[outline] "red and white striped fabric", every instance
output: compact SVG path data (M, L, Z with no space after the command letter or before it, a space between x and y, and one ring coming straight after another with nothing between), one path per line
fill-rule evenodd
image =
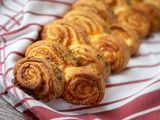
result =
M128 65L121 73L112 75L110 76L108 81L106 84L106 88L105 97L102 102L98 105L94 106L80 106L72 105L61 99L57 99L45 104L32 98L16 87L15 87L11 81L13 78L13 67L16 62L24 56L24 52L27 47L37 38L39 32L44 24L48 23L49 21L57 19L62 17L70 8L70 7L75 0L0 0L0 95L15 108L27 117L32 120L40 119L42 120L46 120L50 119L54 120L63 119L76 119L97 120L101 119L112 120L119 120L123 119L126 120L130 119L139 120L155 120L160 119L160 32L151 34L147 39L141 40L141 45L137 55L131 58Z

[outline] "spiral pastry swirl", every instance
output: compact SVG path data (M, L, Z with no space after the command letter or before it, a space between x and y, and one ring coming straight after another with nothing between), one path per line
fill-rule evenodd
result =
M83 66L79 67L70 67L66 69L66 73L65 77L66 81L64 89L64 94L63 92L62 98L68 102L69 103L77 105L95 105L101 102L104 97L105 89L105 81L100 73L95 69L91 68L88 66Z
M111 71L112 73L116 73L122 71L124 67L126 67L127 64L130 58L130 52L128 47L123 40L118 38L119 37L116 37L111 34L102 34L98 36L95 36L95 38L93 38L90 44L92 46L98 50L105 56L106 60L108 60L109 63L111 67Z
M60 20L56 20L49 23L45 25L42 31L41 35L41 39L44 40L50 40L58 42L67 47L68 47L73 44L86 44L88 39L87 35L86 34L79 25L70 21L69 21L62 19L58 19Z
M55 64L52 64L45 59L44 59L37 57L26 57L24 58L19 60L15 65L13 70L14 78L13 82L16 85L30 95L31 95L37 99L39 99L45 102L48 102L53 99L56 98L60 97L62 95L64 87L64 83L65 81L61 71L60 70Z
M101 18L96 14L89 11L82 11L75 10L68 12L64 17L64 19L66 19L70 21L74 22L80 25L83 29L89 36L93 36L101 33L105 33L108 32L108 28L104 20Z
M115 22L116 18L115 20L115 16L113 12L113 11L109 5L104 3L104 1L98 0L93 0L89 1L83 0L79 0L73 4L72 9L75 10L75 9L81 11L86 10L84 11L89 11L95 13L105 21L107 25L109 25Z
M150 4L144 3L139 3L141 4L137 4L137 5L133 7L136 9L143 11L147 16L150 23L150 32L155 32L160 30L160 9L159 9L155 6Z
M70 49L72 54L72 55L76 57L78 61L78 66L89 66L94 69L97 69L101 74L102 72L102 76L105 77L103 78L107 80L110 74L110 67L108 63L108 62L103 55L104 54L102 54L94 48L88 45L78 44L80 45L72 45Z
M150 24L145 13L142 11L132 8L131 8L127 10L122 12L119 15L118 13L117 19L118 23L122 25L131 29L136 32L139 37L139 38L143 38L147 36L149 33L150 28Z
M127 45L129 48L131 56L132 55L136 54L139 48L140 44L140 40L139 40L137 35L134 31L119 24L113 24L109 26L109 29L110 31L113 35L118 37L122 39Z
M60 68L63 72L65 68L69 66L76 66L77 64L77 63L76 59L72 56L70 52L66 47L59 43L54 41L44 40L40 40L42 41L38 41L32 44L26 49L25 56L28 57L35 56L47 59L49 60L60 67Z

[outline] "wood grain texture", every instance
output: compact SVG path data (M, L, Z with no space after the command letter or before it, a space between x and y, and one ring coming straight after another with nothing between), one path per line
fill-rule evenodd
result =
M0 98L0 120L28 120L26 117L15 109L1 97Z

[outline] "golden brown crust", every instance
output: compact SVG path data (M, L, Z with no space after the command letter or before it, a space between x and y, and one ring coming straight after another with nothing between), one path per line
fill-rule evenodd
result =
M104 2L110 6L113 10L115 15L118 15L119 13L124 11L128 9L131 5L130 0L104 0Z
M109 25L115 22L116 18L115 20L115 16L112 9L106 4L105 5L104 1L100 0L87 0L89 1L83 0L79 0L77 1L73 4L72 9L75 10L75 9L81 11L85 10L86 11L94 12L95 13L99 16L105 21L106 21L106 24Z
M66 69L66 73L65 77L66 81L64 89L64 94L63 92L62 98L66 100L69 103L79 105L95 105L101 102L101 101L104 97L105 89L105 81L100 73L95 69L91 68L88 66L82 66L80 67L70 67Z
M104 79L106 79L107 80L110 74L110 67L108 63L108 62L103 55L104 54L102 54L94 48L88 45L78 44L80 45L72 45L70 49L72 54L72 55L76 57L78 61L78 66L89 66L94 69L96 69L103 75Z
M64 19L66 19L70 21L74 22L80 25L86 33L90 36L96 35L97 34L104 33L108 32L108 28L104 20L101 18L96 14L91 12L83 11L74 10L69 12L64 16Z
M14 77L14 81L13 79L14 84L21 88L23 90L30 95L31 95L37 99L39 99L45 102L48 102L53 99L56 98L60 97L62 95L64 87L64 77L62 74L62 73L58 67L54 64L52 64L46 60L38 57L27 57L18 61L15 65L13 71Z
M101 0L103 1L107 4L111 6L116 6L117 5L118 6L123 5L121 6L125 5L129 5L131 0Z
M60 67L60 68L63 72L65 68L69 66L76 66L77 62L75 58L72 56L71 55L70 51L65 47L61 44L57 42L53 41L45 40L41 40L43 41L38 41L30 45L26 50L25 55L26 57L30 57L35 56L47 59L49 60Z
M130 0L130 2L132 5L136 5L144 1L145 0Z
M155 32L160 30L160 9L159 9L153 5L145 3L142 3L135 5L134 8L142 11L146 14L150 23L150 30L151 32Z
M117 37L110 34L100 34L102 35L98 35L93 38L90 44L90 45L94 47L102 53L103 53L103 54L108 61L111 67L111 71L112 73L116 73L122 71L126 66L127 65L130 58L130 52L128 47L122 39L118 38Z
M60 20L56 20L49 23L45 25L43 29L41 34L41 38L44 40L50 40L58 42L67 47L68 47L73 44L86 44L88 39L86 34L79 25L73 22L62 19L58 19Z
M130 54L132 55L136 54L139 48L140 44L140 40L139 40L137 35L134 31L119 24L113 24L109 26L109 29L110 31L113 35L118 37L125 41L125 42L129 48L130 50Z
M131 29L136 32L139 37L139 38L143 38L147 36L149 34L150 26L149 20L147 19L147 15L142 11L135 9L133 7L129 9L120 13L121 14L118 14L117 18L117 22L122 25Z
M146 3L151 4L155 6L159 9L160 9L160 0L142 0Z

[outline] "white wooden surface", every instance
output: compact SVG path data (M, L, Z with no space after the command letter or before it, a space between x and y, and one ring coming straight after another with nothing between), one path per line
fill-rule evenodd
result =
M15 109L1 97L0 98L0 120L28 120L26 117Z

